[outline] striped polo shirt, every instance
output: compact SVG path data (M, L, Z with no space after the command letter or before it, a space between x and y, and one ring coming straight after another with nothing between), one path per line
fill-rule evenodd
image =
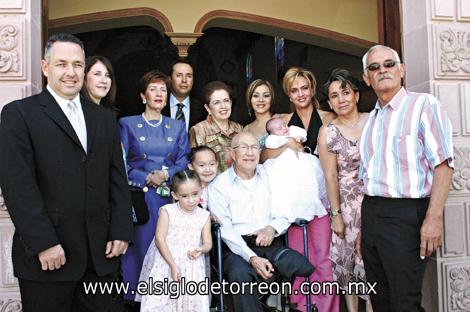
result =
M450 121L446 113L441 107L438 99L429 94L409 92L402 87L389 103L381 107L378 100L375 108L370 114L363 130L360 142L360 152L361 160L360 175L364 183L364 193L370 196L379 196L391 198L421 198L430 196L434 169L438 165L447 160L449 165L453 168L452 130Z

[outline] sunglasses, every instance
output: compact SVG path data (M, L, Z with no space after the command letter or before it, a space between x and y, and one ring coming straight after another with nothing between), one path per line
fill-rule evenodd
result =
M382 65L384 68L391 68L393 67L400 62L393 60L385 60L383 64L381 65L380 63L372 63L366 67L370 72L379 70Z

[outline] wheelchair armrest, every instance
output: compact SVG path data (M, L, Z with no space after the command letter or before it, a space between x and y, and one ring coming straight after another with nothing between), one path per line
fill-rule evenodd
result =
M211 224L212 229L216 231L217 230L221 227L221 224L219 222L215 221L214 220Z
M298 226L303 226L307 225L310 221L309 221L305 219L303 219L297 218L293 223Z

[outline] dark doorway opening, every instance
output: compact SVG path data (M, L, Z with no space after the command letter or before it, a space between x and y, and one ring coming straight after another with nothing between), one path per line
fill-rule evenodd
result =
M138 81L143 74L153 69L159 69L165 72L169 71L169 65L177 56L177 49L171 42L167 36L162 36L156 29L146 26L139 26L81 33L76 35L84 42L86 56L103 55L111 60L115 73L117 84L117 106L120 111L119 116L135 115L143 112L144 107L139 96L137 85Z
M324 109L328 109L322 93L322 86L332 69L339 67L349 69L356 77L361 78L362 69L360 56L353 55L286 39L283 46L283 58L277 57L275 51L275 37L243 31L221 28L212 28L207 30L189 50L188 58L194 68L194 83L192 95L200 99L202 90L205 84L214 80L224 81L233 88L233 109L231 119L244 125L251 121L245 101L245 89L253 79L262 78L271 81L275 87L276 97L275 111L280 112L290 112L289 98L282 92L282 77L286 69L292 66L300 66L311 70L317 78L317 96L320 100ZM144 109L137 90L137 82L144 73L153 69L158 69L170 75L170 64L178 57L177 50L168 37L147 26L138 26L82 33L77 34L86 46L86 55L104 55L110 59L115 71L117 83L117 105L120 110L120 116L127 116L141 113ZM375 95L362 83L360 108L364 111L371 110L375 101Z
M294 66L305 67L313 72L317 79L317 97L322 101L322 108L329 109L322 93L322 86L329 74L334 68L341 67L349 70L362 81L362 71L361 56L357 56L316 46L290 40L284 40L284 54L282 67L276 56L275 49L275 38L271 36L236 30L221 28L212 28L207 30L189 50L189 56L195 67L195 91L201 90L205 83L215 80L220 80L229 84L233 89L234 102L232 113L232 119L246 125L251 121L245 102L245 90L251 81L258 78L266 79L274 84L276 95L276 112L290 112L289 100L282 90L282 78L287 68ZM375 94L362 82L361 92L363 100L360 104L360 111L370 111L375 101ZM251 63L252 72L251 79L247 79L249 68Z

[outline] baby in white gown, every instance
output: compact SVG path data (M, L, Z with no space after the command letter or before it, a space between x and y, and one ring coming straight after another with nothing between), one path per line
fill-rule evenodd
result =
M327 214L325 207L327 204L327 198L325 182L319 159L315 156L308 153L297 153L288 147L284 152L276 158L267 160L264 165L268 173L271 184L272 192L272 205L273 211L280 212L288 218L290 222L294 222L299 219L311 220L316 216L323 216ZM270 135L266 138L265 147L273 149L278 148L286 144L290 137L301 143L306 141L307 134L305 129L295 126L287 127L285 123L279 118L273 118L266 123L266 129Z

